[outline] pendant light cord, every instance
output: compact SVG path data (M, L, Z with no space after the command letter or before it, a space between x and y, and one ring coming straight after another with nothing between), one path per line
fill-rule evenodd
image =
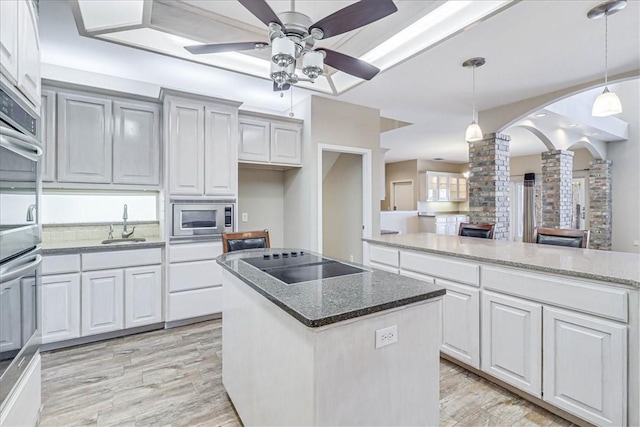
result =
M605 12L605 88L607 87L608 83L608 13Z
M477 122L476 117L475 95L475 71L476 67L474 64L472 67L472 118L473 122Z

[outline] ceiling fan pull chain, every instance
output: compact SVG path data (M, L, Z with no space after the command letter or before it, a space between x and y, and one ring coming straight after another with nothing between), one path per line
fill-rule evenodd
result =
M295 86L291 86L290 91L290 110L289 117L294 117L293 106L293 87Z

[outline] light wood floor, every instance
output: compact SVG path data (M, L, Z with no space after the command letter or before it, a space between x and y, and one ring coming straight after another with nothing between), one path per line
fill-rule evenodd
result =
M223 387L221 377L221 321L217 320L169 330L162 330L50 352L42 353L42 385L43 409L40 426L112 425L128 426L242 426ZM446 361L441 361L440 422L442 426L570 426L570 423Z

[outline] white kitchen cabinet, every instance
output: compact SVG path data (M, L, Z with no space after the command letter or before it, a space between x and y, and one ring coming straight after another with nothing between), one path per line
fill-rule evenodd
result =
M0 2L0 71L11 83L16 84L18 79L18 13L19 3L25 0L6 0Z
M564 310L545 307L543 316L544 356L543 362L544 388L544 400L554 405L578 416L596 425L609 426L627 425L627 326L591 316L579 314Z
M124 325L124 293L123 270L105 270L82 273L81 284L81 290L82 336L93 335L122 329Z
M21 348L22 341L20 300L21 298L21 284L19 280L14 280L4 284L0 290L0 352L16 350Z
M266 120L251 118L240 116L239 121L238 160L257 162L263 162L268 163L270 160L270 122Z
M482 370L495 377L540 398L542 390L542 341L542 308L539 304L486 291L482 295L482 332L481 337L482 359Z
M206 196L235 196L237 192L237 158L238 154L237 141L237 131L238 125L236 108L205 105L205 151L204 155L205 163L205 178L204 183Z
M40 138L43 152L41 164L41 174L42 180L50 182L55 181L55 152L56 148L55 139L55 119L56 107L55 109L56 96L55 92L48 90L43 90L41 98L41 109Z
M44 344L52 342L66 340L80 337L80 326L81 322L80 315L80 274L71 274L43 276L42 281L42 343Z
M301 166L302 129L302 123L298 121L286 121L278 118L260 115L240 115L239 120L238 160L244 162L282 165Z
M114 128L113 141L113 184L133 184L158 186L160 182L160 140L159 136L160 120L160 110L158 105L147 103L124 102L116 101L113 105Z
M450 356L477 369L480 369L480 326L478 321L480 316L480 289L469 286L463 285L440 279L436 279L435 284L446 288L447 292L443 299L443 326L441 351Z
M184 100L177 100L171 99L169 103L169 118L170 122L169 129L169 178L170 194L175 195L204 195L204 164L202 160L204 156L204 108L200 103Z
M467 181L462 174L443 172L424 172L419 174L420 188L420 201L453 201L455 202L467 200Z
M33 2L29 0L18 1L18 70L17 87L35 107L36 111L40 111L41 95L40 56L40 42L39 38L37 13Z
M129 268L125 270L125 296L124 300L125 308L125 314L124 327L129 328L162 322L162 269L160 265L134 268Z
M112 178L112 126L111 101L107 99L67 93L58 93L57 149L58 159L58 182L110 183Z
M285 164L300 165L301 161L301 137L302 129L299 124L275 122L271 124L271 162Z

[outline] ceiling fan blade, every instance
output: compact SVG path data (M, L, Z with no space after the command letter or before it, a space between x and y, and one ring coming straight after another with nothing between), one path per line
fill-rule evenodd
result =
M238 0L245 8L260 20L267 26L272 22L279 24L283 29L284 26L276 14L266 2L265 0Z
M315 28L322 30L324 34L323 39L335 36L367 25L391 14L398 10L392 0L362 0L335 12L312 25L309 29L310 31Z
M366 80L370 80L379 73L380 69L364 61L341 53L323 48L317 50L326 52L324 63L336 69L357 77Z
M276 92L281 91L285 91L290 89L291 85L287 83L283 84L280 88L276 82L273 82L273 91Z
M204 54L228 52L236 51L251 50L257 48L261 46L266 46L267 44L263 42L239 42L235 43L209 44L197 45L185 46L186 50L193 54Z

